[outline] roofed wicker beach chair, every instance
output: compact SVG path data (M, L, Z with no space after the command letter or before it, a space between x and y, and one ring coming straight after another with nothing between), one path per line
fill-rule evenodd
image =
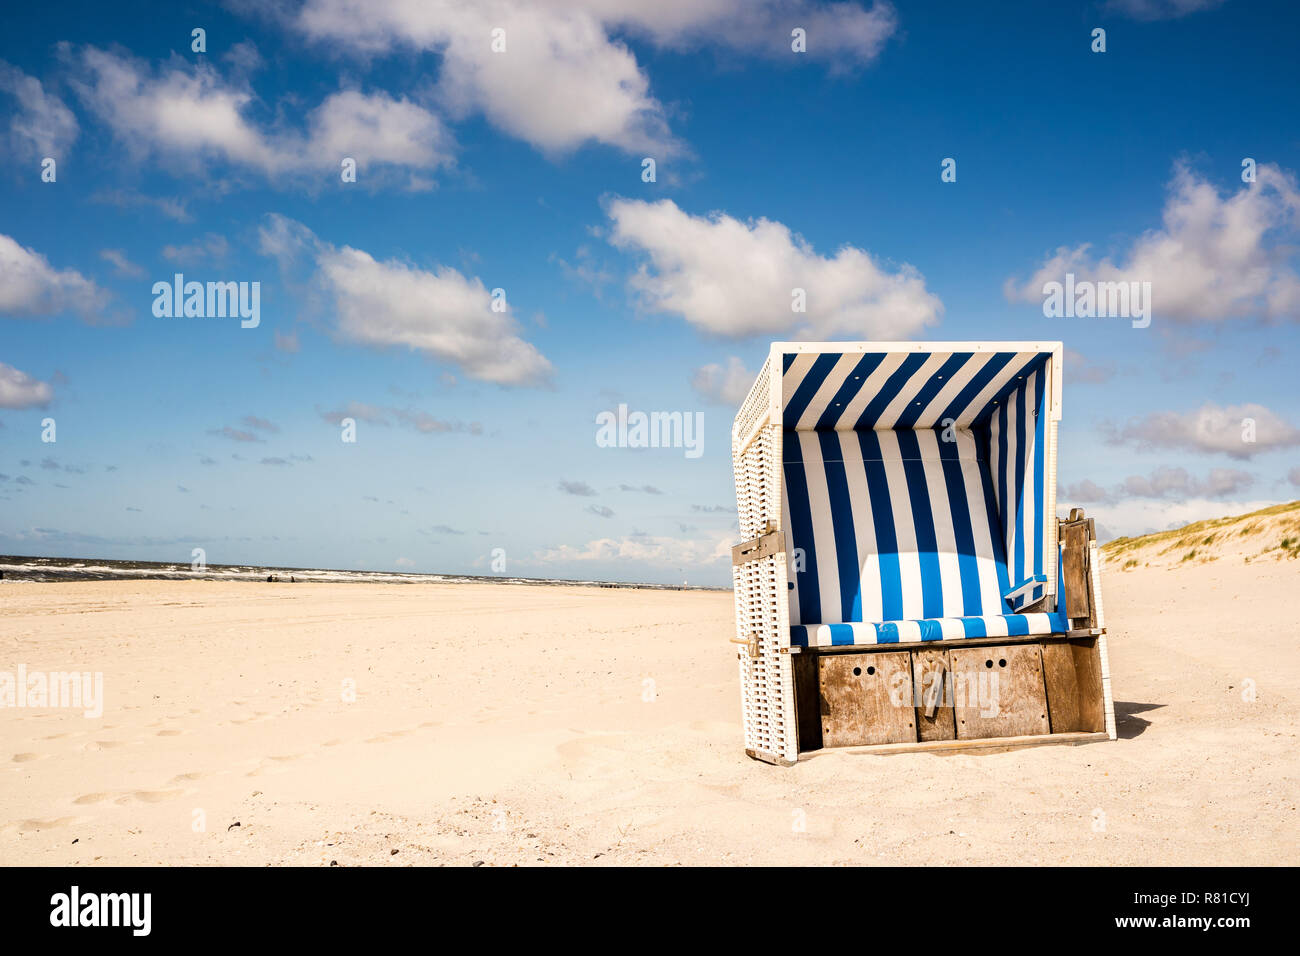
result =
M1061 415L1062 343L775 343L733 425L733 460L742 543L733 548L733 575L746 753L758 760L786 764L822 748L852 747L875 752L1002 747L1115 739L1095 528L1079 509L1058 520L1056 501L1057 431Z

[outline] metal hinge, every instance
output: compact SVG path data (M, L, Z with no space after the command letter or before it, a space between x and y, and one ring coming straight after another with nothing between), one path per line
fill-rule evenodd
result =
M779 531L770 531L732 548L733 566L737 566L761 559L785 551L785 540L784 533Z

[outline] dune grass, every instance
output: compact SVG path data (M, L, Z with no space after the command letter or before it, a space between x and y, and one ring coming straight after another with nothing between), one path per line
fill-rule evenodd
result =
M1300 500L1272 506L1243 515L1213 519L1206 519L1177 528L1140 536L1128 536L1115 539L1101 547L1103 551L1110 558L1154 545L1165 545L1158 553L1163 554L1182 550L1191 552L1184 554L1183 561L1194 559L1196 547L1209 546L1221 533L1243 536L1259 533L1262 529L1258 519L1293 513L1296 520L1284 522L1284 528L1299 533L1287 537L1277 546L1293 557L1300 556ZM1245 523L1239 530L1232 526Z

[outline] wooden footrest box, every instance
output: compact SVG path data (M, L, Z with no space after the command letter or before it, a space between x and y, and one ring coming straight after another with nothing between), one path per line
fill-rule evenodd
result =
M794 684L801 753L824 748L875 747L933 749L947 741L952 748L968 742L1060 736L1063 742L1078 742L1079 736L1106 735L1098 639L1055 636L1012 643L946 643L900 649L896 646L809 650L794 656Z

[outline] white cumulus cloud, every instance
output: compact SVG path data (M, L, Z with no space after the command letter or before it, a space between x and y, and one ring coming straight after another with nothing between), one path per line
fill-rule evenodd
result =
M80 53L74 87L84 104L124 142L135 150L185 161L219 159L272 176L339 169L343 157L355 159L363 172L369 166L431 171L451 163L452 140L439 118L419 104L381 92L370 94L348 89L332 93L305 115L305 128L256 122L259 103L246 78L228 79L209 63L191 64L176 58L154 70L144 61L88 46Z
M472 378L504 385L538 385L549 379L553 366L534 346L519 336L519 325L508 306L502 311L494 310L492 292L476 277L469 277L446 265L423 269L398 259L378 260L363 250L347 246L337 247L318 239L304 225L274 214L261 229L260 250L284 263L310 261L316 285L334 306L336 330L342 339L376 347L403 346L459 367Z
M493 125L548 152L566 151L591 140L631 151L653 150L661 156L676 150L661 105L649 94L649 81L626 46L610 40L599 20L579 5L547 7L532 3L448 1L424 4L351 0L311 0L302 9L293 25L311 39L331 41L365 54L401 48L441 52L443 59L437 91L443 103L455 115L482 113ZM493 30L504 30L505 52L493 52Z
M723 530L711 537L688 539L651 535L631 535L618 538L609 537L590 540L584 545L563 545L534 552L533 557L534 562L546 564L587 563L610 564L640 563L654 567L669 568L708 565L730 558L734 534Z
M706 216L691 216L669 199L653 202L619 199L607 203L613 245L643 255L644 262L628 283L646 311L676 314L707 332L733 337L784 333L794 328L800 336L829 339L841 334L858 339L907 339L938 320L943 308L939 298L927 290L921 273L905 263L892 272L866 251L846 244L832 256L819 255L808 242L784 225L764 218L743 222L718 211ZM795 289L804 290L806 311L795 312Z
M1174 498L1207 497L1218 498L1241 493L1255 484L1254 475L1239 469L1215 468L1210 470L1205 480L1197 479L1185 469L1166 467L1157 468L1150 476L1133 475L1127 478L1122 486L1124 494L1131 497Z
M1215 322L1248 318L1300 320L1300 277L1294 267L1300 195L1294 176L1269 163L1257 166L1255 182L1244 184L1235 192L1223 197L1214 185L1197 176L1184 162L1176 165L1160 227L1144 233L1119 260L1093 257L1088 244L1058 248L1026 282L1008 279L1003 290L1010 301L1043 302L1045 282L1062 282L1068 272L1077 279L1098 282L1150 282L1152 317L1183 322Z
M711 403L738 408L747 396L755 380L756 373L748 370L739 358L731 355L725 365L713 363L697 368L692 377L691 385L700 396Z
M0 316L20 315L25 316L47 315L65 311L75 312L86 318L93 318L107 302L107 294L92 281L73 269L59 270L52 266L44 255L22 245L9 236L0 233Z
M143 268L131 261L122 249L108 248L99 251L100 258L112 265L117 275L132 278L143 278L147 273Z
M582 4L607 24L623 26L667 48L718 47L772 57L789 57L792 52L792 31L797 27L805 32L807 57L829 61L837 70L862 65L874 60L898 27L898 15L891 4L877 1L869 5L850 2L818 3L813 0L674 0L650 4L639 0L582 0Z
M1173 449L1223 453L1233 458L1247 459L1255 455L1300 444L1300 429L1267 407L1254 403L1226 406L1207 403L1199 409L1186 412L1159 411L1133 418L1122 425L1107 423L1102 428L1111 444L1126 444L1142 449Z
M36 379L24 372L0 361L0 408L19 410L35 407L45 407L53 397L53 390L51 384Z
M46 90L40 81L4 61L0 61L0 92L9 94L17 104L9 122L9 133L15 151L22 155L37 159L63 157L78 135L79 127L76 117L60 98Z
M571 0L435 0L418 4L407 0L309 0L287 20L290 28L312 40L368 56L398 49L435 52L443 56L437 89L444 105L458 114L480 113L501 130L550 153L570 150L588 142L604 143L628 152L650 151L660 158L682 149L668 128L666 108L651 93L649 80L630 49L615 34L621 30L664 48L720 47L767 56L791 56L791 30L798 26L807 32L807 56L828 61L837 68L871 62L897 28L897 16L886 2L817 4L804 0ZM500 30L504 39L504 50L493 50L494 31Z

